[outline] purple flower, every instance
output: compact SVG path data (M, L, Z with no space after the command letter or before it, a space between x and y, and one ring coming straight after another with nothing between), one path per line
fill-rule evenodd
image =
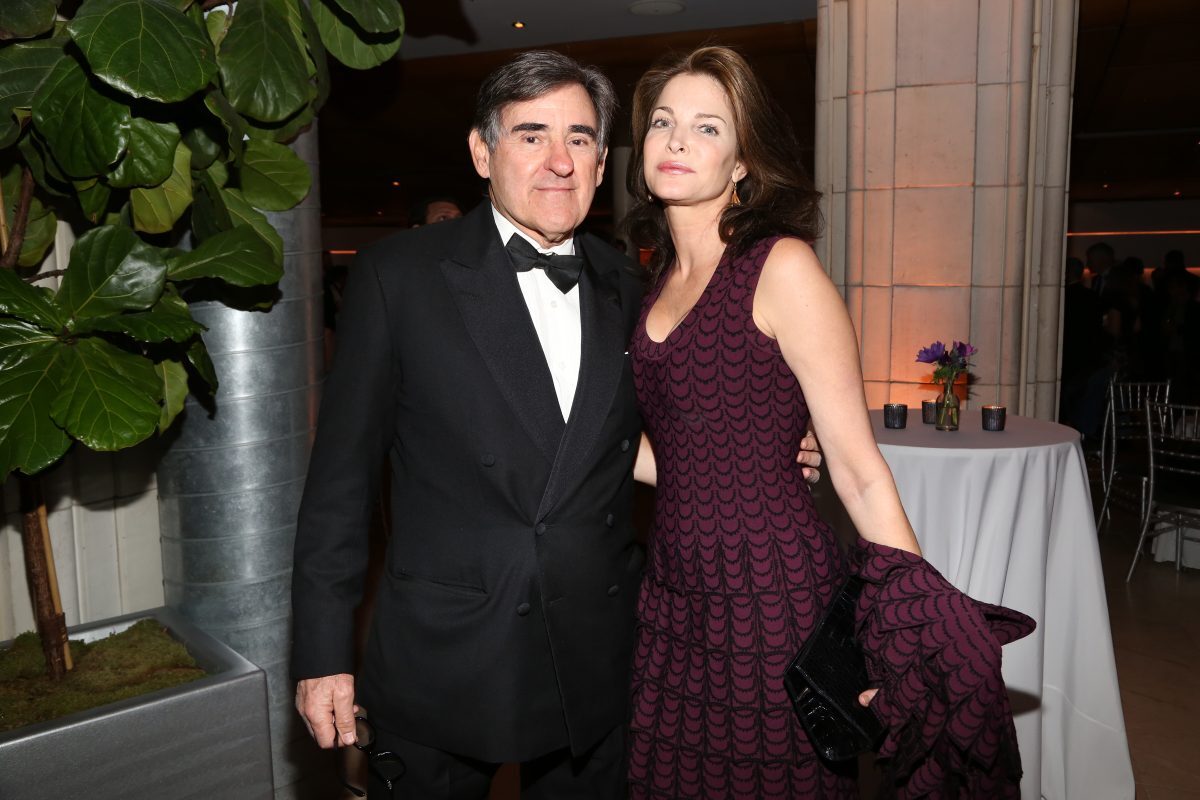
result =
M956 352L959 359L965 360L973 355L977 352L976 348L967 342L954 341L953 348Z
M946 353L946 347L944 343L940 341L936 341L929 346L921 349L917 354L916 361L924 363L938 363Z

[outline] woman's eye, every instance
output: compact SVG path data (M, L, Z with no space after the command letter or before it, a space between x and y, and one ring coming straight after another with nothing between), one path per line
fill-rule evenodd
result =
M666 119L662 118L657 118L651 121L651 128L663 128L667 127L669 123Z
M701 132L710 135L718 135L718 130L714 125L701 125L700 128Z

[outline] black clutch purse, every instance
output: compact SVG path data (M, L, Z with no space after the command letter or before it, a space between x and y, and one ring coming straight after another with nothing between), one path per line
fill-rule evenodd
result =
M874 750L884 732L884 727L873 711L860 705L857 698L868 686L868 677L862 652L854 637L854 614L863 582L858 578L852 577L843 585L815 629L785 673L784 683L800 721L817 752L826 759L834 761L852 759L860 753Z

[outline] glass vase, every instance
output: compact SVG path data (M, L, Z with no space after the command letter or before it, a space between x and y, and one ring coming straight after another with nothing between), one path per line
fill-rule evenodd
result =
M938 402L936 429L940 431L956 431L959 427L960 401L953 389L953 379L946 381L944 390Z

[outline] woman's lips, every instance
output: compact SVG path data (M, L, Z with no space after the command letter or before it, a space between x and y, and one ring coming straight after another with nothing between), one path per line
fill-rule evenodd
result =
M682 163L676 162L663 162L657 166L658 171L669 174L678 175L691 173L694 171Z

